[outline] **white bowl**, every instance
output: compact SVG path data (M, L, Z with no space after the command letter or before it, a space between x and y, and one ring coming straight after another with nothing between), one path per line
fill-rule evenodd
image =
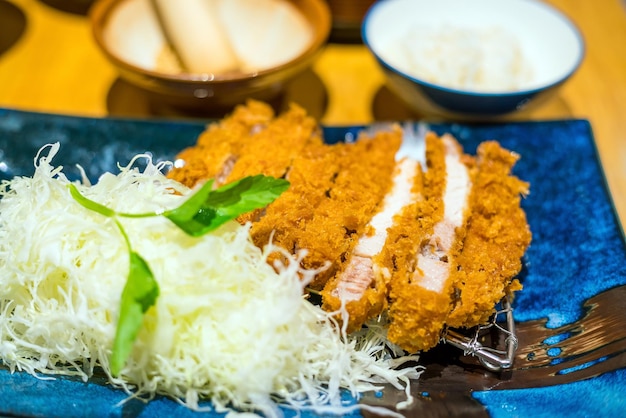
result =
M386 75L390 89L419 113L461 117L497 116L523 109L556 91L579 67L584 57L584 43L581 33L567 17L548 4L533 0L381 0L372 6L365 17L362 26L362 40L377 59ZM466 74L483 74L483 80Z

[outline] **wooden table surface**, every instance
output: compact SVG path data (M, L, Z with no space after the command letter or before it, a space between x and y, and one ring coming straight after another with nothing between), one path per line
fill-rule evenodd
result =
M116 69L107 62L93 41L89 21L84 14L67 11L88 0L0 0L0 107L83 116L186 117L171 110L155 109L142 93L119 78ZM530 113L520 116L525 119L544 120L567 118L585 118L591 122L608 183L620 218L626 221L626 9L621 0L548 0L577 24L586 41L586 54L583 64L574 76L562 88L557 96ZM310 70L294 81L285 95L284 101L297 101L324 124L360 124L380 120L417 119L421 116L411 112L385 88L383 76L369 52L360 44L330 43Z

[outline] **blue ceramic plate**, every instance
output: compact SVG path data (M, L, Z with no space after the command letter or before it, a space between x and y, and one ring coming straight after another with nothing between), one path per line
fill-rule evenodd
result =
M452 124L430 124L430 128L438 133L451 132L471 154L482 140L495 139L522 156L515 169L517 175L531 183L531 193L523 202L533 234L533 242L526 255L526 268L521 277L524 287L515 300L515 316L518 323L546 319L548 328L576 322L584 313L583 303L593 296L626 286L626 251L623 232L617 220L598 157L590 125L584 120L555 121L476 125ZM75 164L80 163L94 181L105 170L116 170L116 162L125 164L137 153L150 152L158 159L172 159L177 152L194 143L206 122L80 118L0 109L0 179L33 174L33 157L42 145L59 141L62 149L54 161L76 176ZM119 406L126 395L100 381L85 383L69 378L40 380L24 373L11 374L0 366L0 415L26 417L195 417L200 416L167 399L159 398L147 404L139 401L131 401ZM594 376L574 383L551 385L549 377L539 388L473 391L469 397L476 407L465 410L466 414L497 417L556 416L619 416L626 408L626 360L618 360L615 370L600 374L587 371L584 376ZM331 127L324 130L327 141L335 142L357 133L362 127ZM455 398L450 396L448 409L422 410L424 416L449 416ZM594 368L595 364L581 368Z

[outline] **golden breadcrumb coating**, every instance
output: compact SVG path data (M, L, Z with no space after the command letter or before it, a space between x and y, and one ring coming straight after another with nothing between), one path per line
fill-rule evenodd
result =
M252 224L251 234L256 245L262 247L272 240L273 243L295 254L299 248L298 241L299 235L312 220L316 209L322 200L327 198L326 193L331 187L339 169L339 159L334 149L325 145L319 146L309 146L300 158L294 159L286 175L286 179L290 182L289 188L277 199L271 205L267 206L263 215Z
M250 175L262 174L287 178L290 188L264 209L239 217L238 222L252 222L251 235L256 245L262 247L271 241L294 254L303 249L302 268L320 270L310 285L311 292L320 292L324 309L335 313L343 307L338 287L345 273L350 285L356 284L359 297L344 299L348 331L355 331L371 318L385 313L389 318L388 339L409 352L427 350L438 344L445 327L471 327L487 321L501 297L522 287L515 277L521 269L521 260L530 242L531 236L520 200L528 191L528 185L510 174L518 156L502 148L494 141L481 143L475 157L463 153L461 146L449 135L439 137L431 132L426 137L426 167L420 167L411 187L416 199L394 216L381 253L371 257L353 253L363 235L375 235L370 221L381 209L385 197L391 190L403 133L399 127L369 135L363 133L355 143L324 144L319 125L296 104L276 117L268 104L250 101L219 122L209 125L195 146L183 150L177 157L183 163L167 175L191 187L212 177L218 185ZM454 229L453 239L444 256L440 256L436 230L444 217L444 196L447 184L446 155L451 143L461 165L466 168L471 190L463 211L463 224ZM439 291L429 289L421 280L428 274L418 267L420 255L448 264L446 280ZM269 256L268 262L281 261L280 253Z
M236 152L236 160L225 179L225 184L250 175L262 174L278 178L284 177L293 160L301 155L303 150L310 145L321 145L323 141L316 121L308 115L304 109L296 105L291 105L287 111L276 117L265 125L264 129L260 129L250 135L247 141L242 141Z
M330 187L315 209L313 217L299 233L297 244L298 249L306 249L308 254L303 261L303 266L307 268L319 268L330 262L329 268L317 275L310 285L314 289L321 290L328 279L336 274L342 263L346 261L349 253L365 230L367 224L391 186L391 174L395 165L395 154L400 146L401 136L393 132L381 132L372 137L362 136L359 140L353 143L338 144L330 146L335 154L338 162L338 169Z
M434 134L428 134L426 138L426 154L427 170L424 175L422 195L424 198L405 210L398 218L387 243L386 249L395 261L395 270L391 275L389 296L390 297L388 339L407 351L412 352L429 349L438 344L453 302L453 279L447 278L441 291L435 291L422 286L415 281L421 274L416 265L419 253L427 250L436 224L442 220L444 211L443 196L446 186L446 164L445 159L446 151L443 141ZM447 255L450 262L459 250L460 246L458 238L452 249Z
M168 176L190 187L195 186L198 182L221 177L223 172L231 163L235 155L239 154L239 147L248 142L248 138L255 132L262 130L274 118L274 112L270 106L264 103L256 101L250 101L245 105L237 106L231 115L216 123L211 123L199 137L196 144L182 151L177 157L177 161L183 161L183 166L176 165L168 174Z
M459 300L448 318L447 325L453 327L471 327L486 322L494 310L495 305L508 293L521 289L520 281L513 279L522 269L522 258L531 240L531 234L524 211L521 206L521 197L529 193L529 185L511 174L512 168L518 159L518 155L504 149L495 141L481 143L477 151L477 173L471 199L471 214L464 243L463 251L457 259L459 266L459 278L455 286L459 295Z
M396 170L395 155L398 151L402 140L402 129L396 126L390 132L378 132L374 138L366 138L363 134L356 143L366 143L380 147L376 153L371 147L367 152L375 156L374 160L381 163L380 171L371 170L371 166L359 164L360 167L367 168L370 177L362 177L359 170L353 168L350 172L363 182L362 187L372 189L374 185L378 184L375 194L376 199L371 201L370 207L363 206L362 200L352 200L361 207L352 208L349 202L342 205L349 211L366 209L362 216L358 227L346 242L350 245L349 251L343 254L338 265L333 274L325 284L321 293L323 309L330 312L337 312L344 308L348 315L347 332L359 330L366 321L381 314L387 308L387 286L389 267L382 262L380 254L372 257L351 254L358 242L359 238L365 235L371 236L377 233L369 223L374 215L382 209L382 204L385 194L389 192ZM344 279L363 289L359 298L355 300L342 301L340 286ZM342 323L342 316L338 315L338 321ZM381 182L386 178L389 182ZM379 156L384 152L383 159ZM348 196L343 193L344 199Z

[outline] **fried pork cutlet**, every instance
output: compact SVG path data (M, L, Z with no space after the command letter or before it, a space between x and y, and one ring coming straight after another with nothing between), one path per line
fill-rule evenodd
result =
M264 129L274 117L274 112L270 106L264 103L256 101L251 101L245 106L240 106L235 109L232 114L217 123L210 124L207 128L199 137L196 144L184 150L178 155L173 168L168 174L168 176L190 187L194 186L199 182L214 178L218 182L222 181L232 165L235 157L240 154L240 147L248 142L251 135Z
M327 191L331 189L335 178L340 168L340 157L332 148L325 146L311 146L304 150L302 157L294 159L285 177L290 181L290 186L282 195L266 208L262 216L254 221L251 228L251 234L257 246L261 247L271 241L275 244L295 254L299 247L299 236L313 220L316 209L322 201L328 198ZM280 254L271 254L269 262L274 262L277 258L281 259Z
M485 323L494 312L496 305L504 295L520 289L521 285L515 277L522 268L521 259L530 243L531 236L524 212L520 205L521 196L528 192L528 184L511 175L512 168L519 156L501 148L495 141L485 142L479 146L477 159L463 154L460 146L450 135L444 135L438 145L434 136L427 137L427 157L428 165L424 185L424 201L408 208L391 230L388 248L397 263L390 282L388 339L410 352L427 350L437 345L444 327L471 327ZM411 242L419 244L415 253L404 250ZM416 220L420 230L416 232L411 220ZM419 239L411 241L412 234Z
M308 255L303 261L305 267L316 268L330 261L331 266L319 274L310 285L314 290L322 290L330 277L334 276L342 263L347 259L359 237L363 235L368 224L376 212L384 197L390 190L392 183L392 173L395 166L395 155L401 144L401 133L399 129L391 132L382 132L372 137L363 135L355 143L339 144L330 146L339 154L339 169L333 181L331 188L326 191L326 196L315 209L312 221L307 223L298 239L298 249L306 249Z
M200 182L211 178L215 180L215 187L240 179L249 175L262 174L279 178L285 177L294 160L311 148L327 147L323 143L317 123L299 106L293 105L281 115L275 116L271 107L261 102L251 101L245 106L238 106L232 115L215 124L210 125L204 133L200 135L197 144L182 151L177 157L174 169L167 175L191 187ZM259 210L242 216L239 221L244 222L258 218L263 211Z
M447 325L451 327L471 327L485 322L494 311L494 306L506 295L522 288L517 279L513 279L522 269L522 258L532 239L525 213L520 205L521 198L529 193L529 184L511 175L511 170L520 156L502 148L495 140L481 143L477 151L477 170L471 197L471 211L461 254L457 258L459 274L455 288L459 296L455 306L447 320Z
M529 244L531 236L520 201L529 186L510 173L518 157L492 141L483 143L474 157L464 153L459 143L450 135L426 134L425 165L400 153L408 145L399 127L369 135L363 133L356 142L328 145L323 142L318 125L298 105L275 117L267 105L250 102L222 121L207 128L195 147L188 148L178 156L182 162L169 175L190 186L214 176L222 184L248 175L263 174L287 178L290 188L263 210L239 218L240 222L251 222L251 236L257 246L262 247L271 242L295 254L304 249L301 267L319 271L308 287L322 296L322 308L336 314L349 331L357 330L370 319L382 314L388 316L388 339L409 352L427 350L437 345L446 326L471 327L488 321L501 297L522 288L515 277L521 269L521 259ZM269 263L281 260L281 254L270 255Z
M423 199L407 209L390 232L390 249L394 250L390 257L395 258L396 269L391 275L389 296L390 300L388 337L390 341L411 352L430 349L438 343L448 315L453 306L456 269L455 259L459 254L464 236L465 221L469 213L469 197L471 189L471 162L462 152L460 145L449 135L439 138L432 134L426 137L427 167L424 182Z
M414 192L416 182L421 182L420 163L415 159L407 157L398 158L393 172L391 189L385 197L377 212L370 220L363 235L360 236L352 251L337 273L326 284L322 292L323 308L328 311L340 311L344 308L347 313L347 332L359 330L366 321L381 314L387 306L387 289L389 273L393 266L383 261L382 254L388 234L388 230L393 226L395 216L420 196Z
M360 329L366 321L377 316L383 312L387 305L387 291L389 266L384 263L381 258L389 228L393 225L393 218L405 205L409 205L417 196L412 193L413 185L418 179L419 164L415 160L403 159L398 163L394 177L392 190L384 199L381 210L375 214L367 226L366 232L361 236L342 268L325 286L322 293L323 303L322 307L328 311L341 311L343 307L348 315L347 331L351 332Z
M196 145L183 150L177 157L174 168L168 176L192 187L199 182L210 178L215 179L216 186L227 183L252 174L263 174L275 177L283 177L294 158L302 153L304 148L310 145L321 145L322 141L317 123L299 106L293 105L281 115L275 116L272 108L261 102L251 101L245 106L238 106L230 116L217 123L209 125L206 131L200 135Z
M290 188L262 211L258 211L239 217L240 222L253 221L251 232L253 241L261 248L271 241L293 253L306 249L307 254L302 260L302 268L321 270L309 285L313 290L321 290L328 279L332 277L350 252L391 186L391 173L395 164L395 154L401 143L401 129L381 133L371 138L363 134L356 142L328 145L323 143L318 124L299 106L293 105L284 113L267 120L269 110L255 102L251 102L246 106L240 106L229 118L208 128L196 146L183 151L178 157L184 163L170 173L171 177L190 185L214 176L217 185L228 183L249 175L261 174L286 178L290 183ZM235 125L236 135L227 135L223 130ZM272 254L270 262L280 258L280 254ZM263 121L252 126L248 120ZM256 118L250 115L255 112L261 113ZM207 176L197 175L205 170Z
M291 185L289 189L267 207L263 216L252 226L251 233L256 245L266 245L273 233L273 243L294 252L305 249L306 255L302 260L302 267L309 269L322 269L309 285L312 290L322 290L328 279L334 275L349 254L391 186L390 173L395 163L394 156L401 143L400 130L382 133L372 138L364 137L353 143L343 143L318 147L311 147L292 163L287 175Z

